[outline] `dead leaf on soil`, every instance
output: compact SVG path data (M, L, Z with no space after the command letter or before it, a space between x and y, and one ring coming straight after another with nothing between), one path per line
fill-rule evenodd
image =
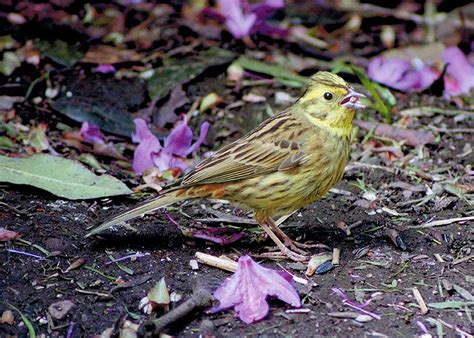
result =
M124 62L136 61L140 61L143 57L142 55L134 50L126 49L122 49L115 47L104 45L91 46L88 51L80 61L85 63L106 64L112 64Z

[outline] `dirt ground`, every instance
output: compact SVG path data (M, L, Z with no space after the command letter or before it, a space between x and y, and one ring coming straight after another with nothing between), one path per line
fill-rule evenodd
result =
M445 196L421 205L403 203L424 196L421 192L408 193L395 182L413 183L414 177L401 170L375 164L370 167L361 167L351 163L344 178L337 188L346 193L331 193L324 199L290 217L283 226L290 236L305 242L317 242L342 251L340 266L325 274L307 278L308 285L295 284L307 313L296 314L286 313L288 307L276 300L271 301L271 312L266 320L248 326L235 318L232 311L215 314L196 313L170 328L168 334L191 335L206 334L229 335L255 334L326 335L368 335L409 336L421 334L416 322L422 318L440 319L445 333L451 336L473 330L469 309L430 309L423 317L411 290L416 287L427 303L464 299L456 291L444 289L442 282L456 284L467 290L473 290L473 260L452 264L457 258L472 254L473 229L471 221L430 228L415 229L410 227L432 221L469 215L469 206L457 197ZM24 187L20 190L10 186L2 186L0 225L20 232L25 242L2 245L0 279L3 300L21 309L39 332L54 336L64 336L72 328L73 336L98 334L126 319L137 321L146 317L138 310L138 303L156 281L164 276L169 289L187 298L197 284L213 291L229 273L202 265L194 272L189 263L197 252L234 257L268 251L271 244L256 227L237 224L248 235L240 242L224 246L184 237L177 227L161 212L132 222L140 231L136 234L122 228L111 231L100 239L84 239L86 229L112 213L120 211L137 202L129 198L74 202L62 200L35 189ZM212 217L216 211L238 214L230 205L192 201L170 210L169 214L182 227L218 226L219 222L203 223L198 219ZM351 297L363 300L372 299L369 309L380 315L382 319L361 323L354 320L331 317L328 313L350 311L332 291L333 287L341 288ZM458 176L467 164L472 163L472 156L458 158L464 142L446 134L436 151L444 157L436 159L450 175ZM62 320L48 319L47 308L57 300L69 300L75 305ZM137 252L148 254L133 261L122 262L134 273L128 276L114 264L107 264L110 255L117 258ZM287 261L276 262L262 261L266 266L285 269L304 278L304 267ZM2 335L26 335L27 329L20 323L15 326L1 325ZM404 251L394 245L385 232L388 228L397 230L406 246ZM376 191L377 198L366 208L357 205L366 191ZM38 259L8 252L8 248L35 253L44 258ZM335 226L339 221L354 226L349 236ZM66 272L67 267L79 258L87 260L84 265ZM113 290L123 283L129 287ZM362 179L366 190L360 189ZM36 246L47 250L48 256ZM438 253L444 262L436 260ZM0 313L7 308L0 305Z
M422 335L426 329L431 335L467 337L474 334L474 230L473 209L474 121L472 108L448 114L457 108L441 98L425 93L411 95L397 92L398 104L393 110L393 121L411 130L432 130L435 141L416 148L360 128L354 134L351 158L343 179L325 198L295 213L282 224L282 229L292 238L305 243L319 243L341 251L340 264L324 274L305 277L306 266L286 260L260 259L258 255L275 249L262 230L250 222L235 221L235 216L250 220L250 215L222 201L189 201L130 222L131 227L115 227L96 238L83 238L90 228L115 213L125 210L153 194L151 188L133 196L76 201L65 200L33 187L0 183L0 227L19 232L20 240L0 242L0 316L10 310L14 317L13 323L0 323L0 337L27 337L33 329L39 335L55 337L124 336L123 325L139 325L166 312L160 309L150 316L138 309L140 301L163 276L170 293L174 293L170 306L171 311L191 297L194 289L203 288L213 292L231 273L202 264L195 271L190 264L197 251L233 259L248 254L267 267L286 270L307 282L294 284L304 305L296 312L282 302L270 298L270 313L264 320L248 325L239 320L232 310L212 314L198 309L165 329L168 335L189 336L236 336L249 335L410 337ZM67 90L124 105L126 111L135 113L149 107L151 101L142 82L136 79L117 79L112 75L91 74L88 62L51 72L50 77L32 89L28 85L56 63L44 60L36 67L23 64L11 77L1 75L7 95L23 97L31 89L31 97L14 106L15 117L25 125L48 124L49 143L64 157L74 159L89 151L65 144L61 124L77 131L81 125L51 108L51 101L33 102L52 84L58 84L62 96ZM212 124L205 143L196 156L203 158L206 153L237 139L271 114L269 106L276 112L285 107L277 102L274 94L284 92L296 97L303 91L253 76L246 80L253 83L238 87L230 86L226 73L229 62L202 72L183 86L189 101L182 110L187 111L193 102L214 91L223 100L216 108L193 117L189 124L195 131L205 119ZM195 44L201 49L216 45L243 55L249 46L230 40L228 32L223 41L201 36L186 25L183 29L177 10L161 23L165 37L146 47L129 48L179 56L191 53ZM251 56L290 54L330 60L333 56L288 42L260 37ZM0 25L2 35L11 34L23 42L36 37L36 30L93 44L98 42L83 32L60 31L48 22L45 26L32 24L24 30ZM246 234L240 241L225 246L187 236L182 232L207 227L222 227ZM383 49L370 28L372 20L354 42L358 49L353 54L370 57ZM141 178L119 168L110 158L97 156L109 173L134 188L143 183ZM358 317L362 313L343 302L332 288L339 288L355 303L371 302L364 309L377 316ZM427 116L411 117L398 115L401 110L420 106L440 108ZM124 156L131 163L134 147L129 140L105 133L115 142L125 144ZM62 315L52 315L51 305L66 300L73 306ZM383 117L371 108L357 119L383 123ZM130 10L127 24L136 25L144 21L144 11ZM0 150L6 156L26 155L19 141L14 150ZM320 63L311 63L300 73L309 75L320 69ZM342 28L338 13L329 19L329 28ZM134 61L121 66L127 70L145 69ZM61 16L83 10L81 6L72 4ZM344 48L352 48L342 35L336 38ZM248 94L263 97L266 102L244 98ZM123 260L116 264L110 261L136 254L136 258ZM357 77L344 74L349 81L357 81ZM417 289L423 301L414 298ZM311 249L313 255L324 249ZM172 1L174 8L179 8L178 1Z

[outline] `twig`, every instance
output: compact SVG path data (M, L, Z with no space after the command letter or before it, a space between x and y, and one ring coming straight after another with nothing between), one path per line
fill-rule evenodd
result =
M233 272L237 271L238 263L227 259L225 259L211 255L199 252L198 253L197 251L195 255L199 262L204 264L228 271Z
M429 311L423 298L419 290L416 287L412 289L413 294L419 306L420 306L421 312L423 315L427 313Z
M2 205L6 207L16 213L20 215L20 216L24 216L28 215L28 212L20 210L4 202L0 202L0 205Z
M82 294L93 295L106 299L108 299L112 298L112 296L111 294L98 292L92 291L83 290L76 288L75 291Z
M453 218L441 220L432 221L416 226L409 226L409 228L417 229L418 228L424 228L440 226L447 225L454 223L459 222L474 220L474 216L469 216L467 217L463 217Z
M431 129L437 132L446 133L450 134L453 133L474 133L474 128L454 128L450 129L446 128L440 128L432 126L427 126Z
M340 256L341 250L339 248L335 248L333 249L333 253L332 262L333 266L335 266L339 265L340 261Z
M474 259L474 254L472 255L471 255L452 261L452 264L453 266L464 262L469 260Z
M18 254L27 256L41 260L45 259L44 257L30 253L13 249L7 249L8 252Z
M168 313L157 319L151 320L141 325L138 331L139 336L148 337L152 337L156 336L172 323L176 322L195 311L199 311L212 305L214 298L209 291L202 287L197 287L190 298Z
M434 114L438 114L447 116L451 116L464 115L468 117L474 118L474 112L465 110L453 109L445 109L443 108L424 106L419 107L411 108L400 111L400 116L426 116L430 117Z
M217 218L200 218L195 220L202 223L228 223L243 224L256 225L257 223L255 220L242 218L224 218L221 217Z

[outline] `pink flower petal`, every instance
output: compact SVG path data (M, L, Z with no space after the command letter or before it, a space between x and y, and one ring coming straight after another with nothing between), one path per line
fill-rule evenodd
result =
M219 7L222 13L225 17L225 23L228 29L232 34L235 38L240 39L244 37L249 35L251 29L255 22L257 18L256 14L250 13L244 13L243 6L243 1L239 0L218 0Z
M240 39L255 33L264 27L267 32L269 30L265 24L265 19L269 16L273 14L276 10L284 7L284 0L265 0L251 6L249 6L246 0L218 0L219 10L217 11L213 11L208 9L204 11L213 17L224 22L228 30L235 38Z
M233 243L239 240L245 236L245 234L241 232L232 232L228 231L231 229L223 227L225 228L215 228L199 229L191 231L194 238L198 238L207 240L221 245L225 245ZM293 279L290 275L290 281Z
M457 47L449 47L444 51L443 56L445 63L448 64L446 73L450 76L445 77L445 88L447 96L454 96L462 94L468 94L474 85L474 66L470 64L467 58L461 50Z
M178 122L165 140L163 148L157 138L151 132L143 119L138 118L134 120L136 127L136 131L132 136L132 141L139 144L134 152L133 168L136 174L142 174L144 170L154 166L163 171L173 168L178 168L183 171L188 168L188 164L182 159L198 148L205 138L210 124L206 122L202 124L200 136L196 142L191 145L193 137L192 130L188 127L186 118L182 121Z
M102 64L98 66L97 66L95 70L96 72L100 73L104 73L104 74L108 73L112 73L116 71L115 67L113 65L109 64Z
M10 241L14 240L20 236L20 234L14 231L9 230L0 227L0 241Z
M214 296L221 302L217 308L212 309L212 313L233 307L240 319L247 323L251 323L259 320L263 318L267 315L269 308L266 298L268 296L274 296L287 303L295 307L301 307L300 299L298 294L291 283L278 271L265 268L256 263L248 256L244 256L239 259L237 271L231 277L227 278L221 286L215 291Z
M166 139L164 143L164 148L166 148L168 152L184 157L187 156L187 151L191 145L193 136L192 130L188 127L187 123L187 119L184 115L184 120L177 122L177 123Z
M83 123L80 130L80 134L83 139L88 142L100 144L105 144L105 137L101 132L99 127L91 123L85 122L83 122Z
M373 80L399 90L413 90L419 82L417 74L412 70L409 62L401 59L386 59L382 56L374 59L369 63L367 74L369 78Z
M210 125L208 122L205 122L201 124L200 133L198 140L187 149L187 154L185 155L188 155L195 151L202 143L205 139L207 135Z
M152 155L161 151L162 147L158 139L152 134L144 120L140 118L134 120L136 128L136 132L132 136L132 141L139 144L136 149L134 154L133 165L132 164L133 169L136 174L142 174L145 170L154 166L154 161Z

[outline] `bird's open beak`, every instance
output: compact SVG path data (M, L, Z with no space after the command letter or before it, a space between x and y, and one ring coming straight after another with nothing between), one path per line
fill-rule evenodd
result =
M340 105L350 109L359 110L367 107L360 101L360 98L364 98L367 97L363 94L357 92L351 87L349 87L349 91L347 95L341 100Z

